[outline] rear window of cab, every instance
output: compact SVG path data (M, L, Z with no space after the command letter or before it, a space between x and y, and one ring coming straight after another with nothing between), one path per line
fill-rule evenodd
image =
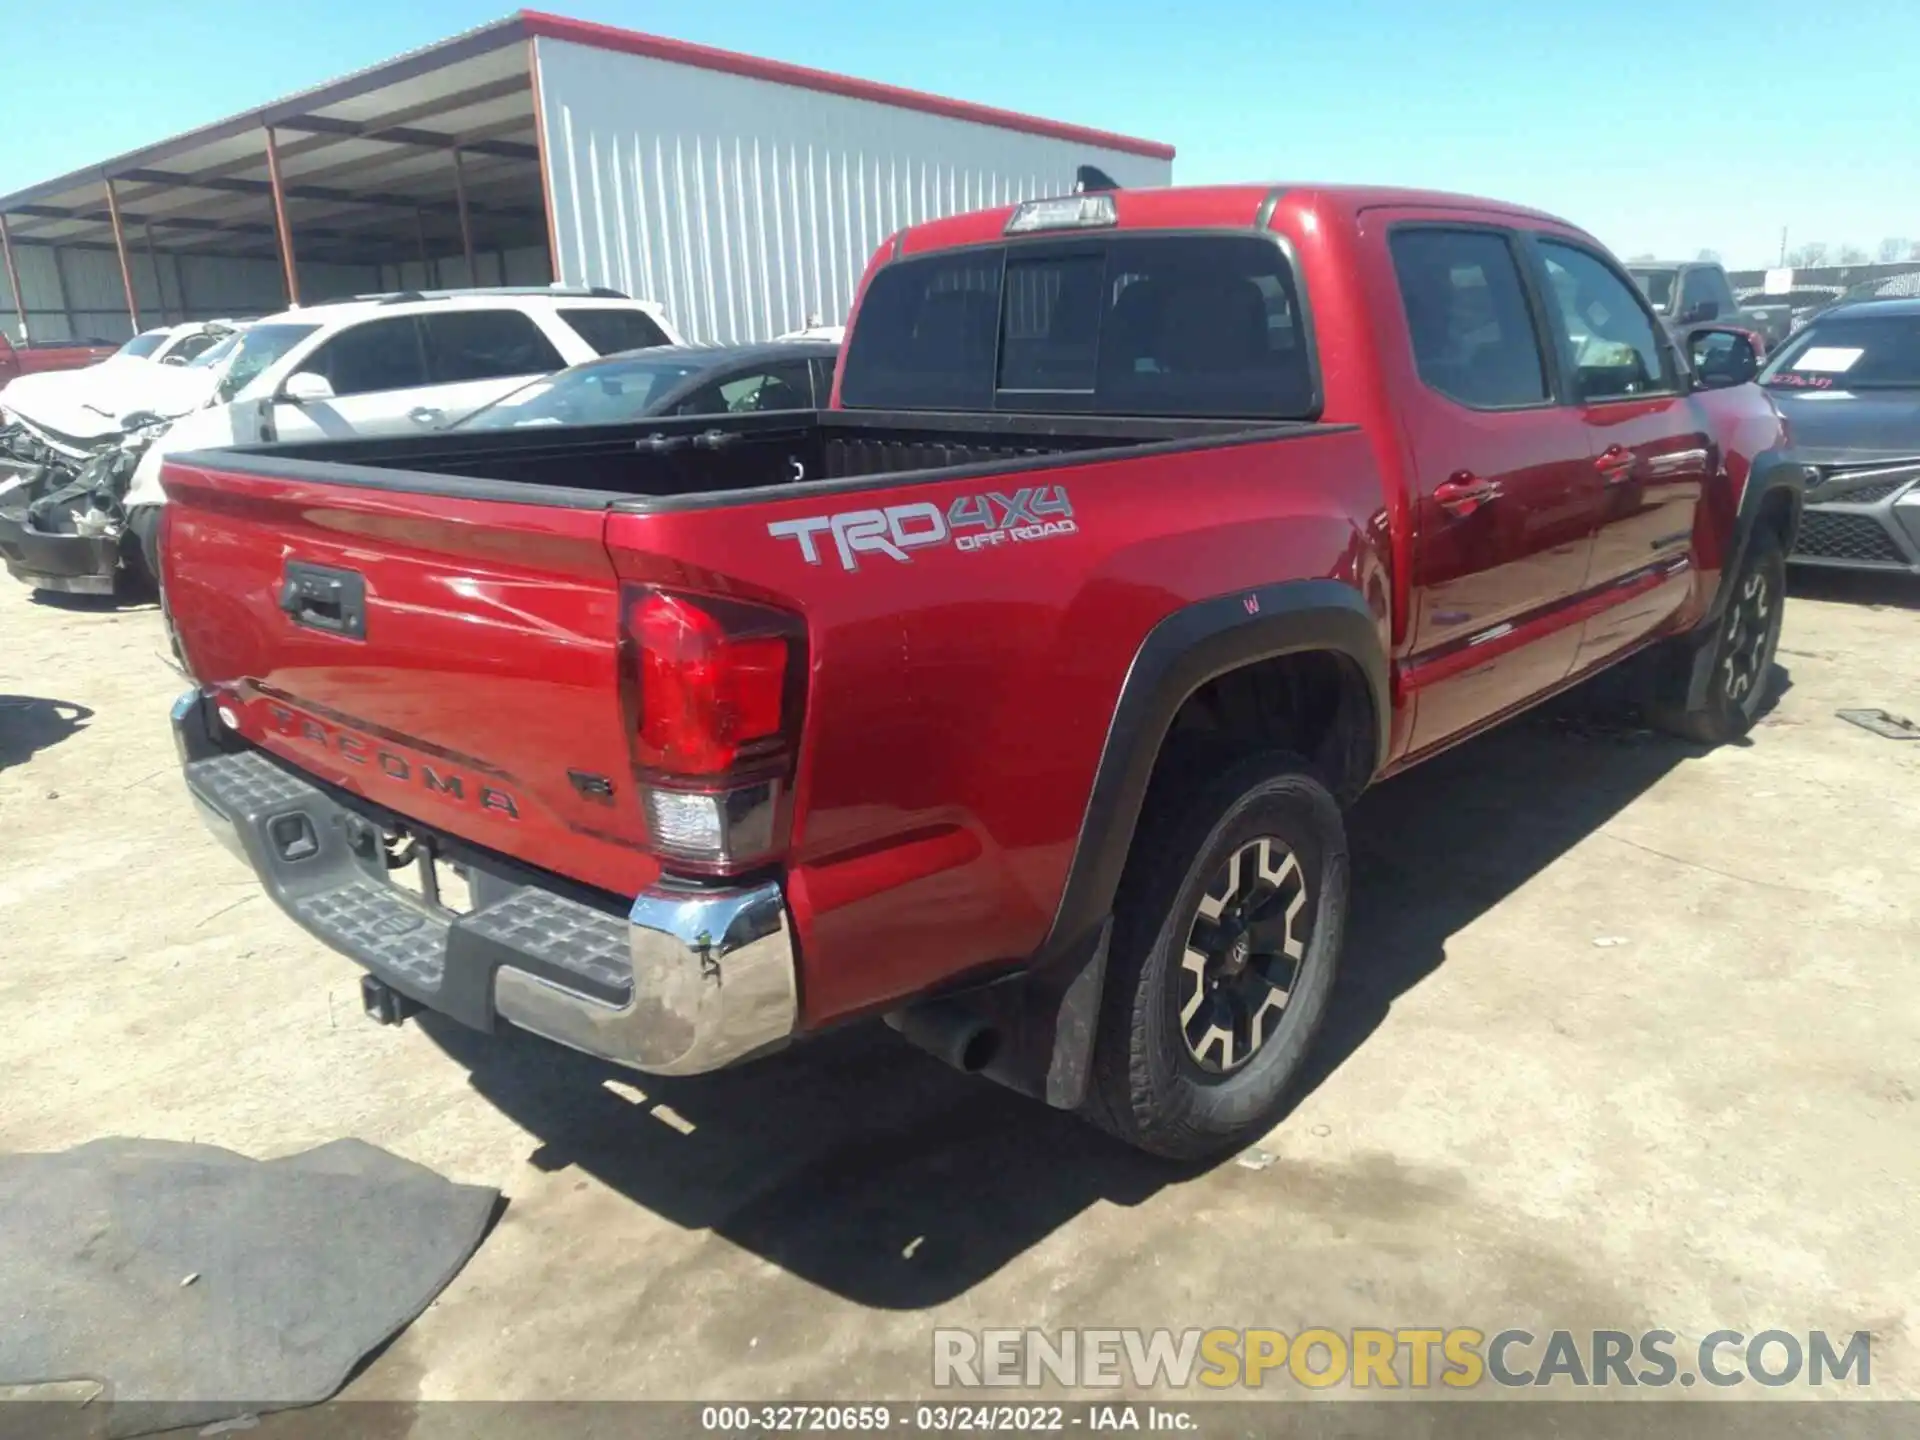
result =
M840 400L846 407L916 410L1080 412L1120 416L1313 418L1317 411L1315 369L1295 276L1280 245L1258 235L1107 235L966 248L890 263L875 274L862 301L842 365Z

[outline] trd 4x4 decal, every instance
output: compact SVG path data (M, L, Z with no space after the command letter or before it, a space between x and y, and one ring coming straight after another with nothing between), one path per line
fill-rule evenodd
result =
M956 498L944 513L932 503L918 502L775 522L767 526L770 536L796 539L807 564L822 564L818 536L829 534L844 570L856 571L861 553L885 555L898 562L910 561L909 550L947 543L964 552L1005 544L1025 542L1076 533L1071 504L1063 485L1020 488L1010 496L995 492Z

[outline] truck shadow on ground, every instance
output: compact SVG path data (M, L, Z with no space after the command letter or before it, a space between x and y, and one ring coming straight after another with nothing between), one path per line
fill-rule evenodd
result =
M1643 728L1628 698L1629 678L1613 672L1369 791L1348 816L1354 883L1346 957L1315 1048L1296 1088L1293 1107L1331 1076L1384 1022L1394 1001L1445 962L1447 941L1607 823L1677 766L1707 751ZM1774 666L1761 723L1792 686L1786 669Z
M420 1021L438 1046L469 1070L474 1087L540 1141L531 1162L546 1171L576 1167L676 1225L710 1232L833 1293L886 1310L931 1307L961 1294L1099 1202L1134 1207L1165 1186L1199 1179L1207 1167L1177 1167L1139 1155L1074 1118L940 1066L876 1024L853 1027L738 1070L678 1081L629 1073L515 1032L485 1037L430 1014ZM1395 1000L1445 961L1448 939L1592 833L1698 749L1636 729L1612 695L1589 689L1443 756L1366 796L1351 818L1356 870L1352 931L1333 1007L1294 1102L1326 1081L1383 1022Z
M82 729L93 716L92 709L76 703L29 696L0 695L0 771L24 763L39 751L50 748Z

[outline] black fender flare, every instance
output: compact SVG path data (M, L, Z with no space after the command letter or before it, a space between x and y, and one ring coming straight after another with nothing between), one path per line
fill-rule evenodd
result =
M1808 468L1787 451L1768 451L1754 459L1735 519L1734 529L1727 552L1727 560L1705 624L1718 619L1723 614L1731 589L1732 581L1744 563L1759 517L1774 495L1785 493L1792 509L1787 544L1790 551L1804 509Z
M1374 742L1369 779L1386 764L1391 730L1390 667L1377 620L1361 591L1337 580L1285 581L1187 604L1159 622L1142 641L1120 689L1050 933L1026 968L1007 983L987 986L972 1001L1000 1030L1004 1042L986 1074L1060 1108L1075 1108L1084 1095L1100 1004L1113 906L1156 761L1177 712L1190 696L1217 676L1259 661L1305 652L1332 652L1352 662L1364 678L1371 701Z
M1761 515L1776 495L1785 495L1791 508L1786 546L1790 552L1805 504L1808 468L1788 451L1768 451L1754 459L1736 516L1718 586L1702 619L1684 639L1690 643L1669 649L1665 672L1656 674L1656 683L1668 695L1679 689L1684 695L1683 708L1694 709L1704 704L1711 679L1713 645L1706 643L1716 632L1749 551Z

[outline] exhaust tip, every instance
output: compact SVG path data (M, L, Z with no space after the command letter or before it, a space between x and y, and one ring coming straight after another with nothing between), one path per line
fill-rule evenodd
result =
M966 1073L972 1074L982 1072L992 1063L999 1053L1000 1041L999 1031L983 1025L964 1039L959 1048L957 1068Z
M1001 1033L981 1017L966 1008L948 1001L930 1001L885 1015L886 1023L912 1044L963 1073L979 1073L992 1065L1000 1053Z

